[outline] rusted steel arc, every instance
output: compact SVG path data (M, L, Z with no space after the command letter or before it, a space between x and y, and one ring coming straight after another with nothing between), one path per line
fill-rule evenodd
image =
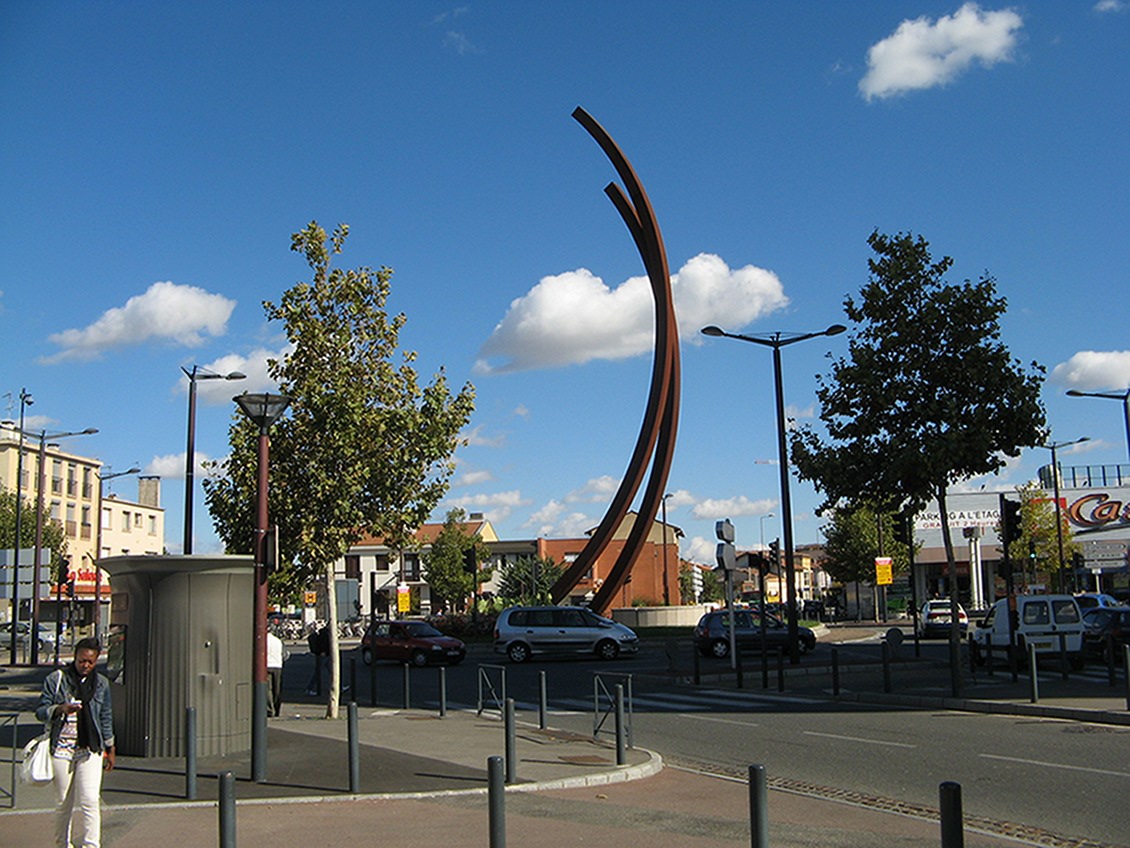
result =
M627 581L629 575L642 550L642 544L651 528L650 517L657 514L666 485L674 452L679 404L679 375L678 350L676 346L672 351L674 370L673 383L664 412L660 435L651 475L641 505L639 515L615 564L589 606L599 614L603 614L612 603L616 594Z
M625 517L629 506L642 482L647 459L653 453L659 432L659 414L666 404L670 380L670 358L667 354L668 314L673 314L665 255L653 211L638 179L626 158L603 128L578 106L573 115L598 143L624 181L635 203L629 203L615 185L605 188L633 236L651 282L657 308L657 340L648 407L627 472L605 516L579 556L553 587L551 594L555 601L561 601L589 570L608 544Z

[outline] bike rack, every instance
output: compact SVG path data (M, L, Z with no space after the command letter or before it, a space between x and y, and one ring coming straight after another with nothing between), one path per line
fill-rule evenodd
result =
M506 697L506 666L490 664L480 664L478 668L477 681L477 715L481 715L484 710L484 686L488 691L491 699L501 718L503 714ZM499 684L497 689L490 675L491 670L499 671Z
M594 705L593 738L597 739L606 720L615 713L616 705L614 692L605 685L604 678L617 678L624 681L624 697L625 709L624 713L626 722L625 735L626 745L630 748L634 747L632 737L632 714L633 710L632 681L632 673L599 673L594 673L594 682L593 699ZM602 714L600 699L602 691L609 704Z

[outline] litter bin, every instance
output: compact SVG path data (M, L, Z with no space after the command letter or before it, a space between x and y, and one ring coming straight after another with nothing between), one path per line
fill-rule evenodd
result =
M185 707L196 709L197 754L203 756L222 755L251 749L254 561L250 556L187 556L121 556L101 560L101 566L111 575L112 599L106 655L114 708L114 731L118 751L124 755L142 757L184 757Z

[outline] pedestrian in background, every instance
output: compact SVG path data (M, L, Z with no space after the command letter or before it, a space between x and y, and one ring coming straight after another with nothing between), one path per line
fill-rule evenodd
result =
M116 760L109 679L94 670L102 648L95 638L83 638L76 643L73 663L50 673L45 679L36 711L37 717L49 726L56 795L55 845L65 848L99 848L101 835L100 796L103 771L113 769Z
M280 715L282 700L281 690L283 666L288 654L284 647L281 639L273 633L267 632L267 647L268 697L268 713L276 717Z

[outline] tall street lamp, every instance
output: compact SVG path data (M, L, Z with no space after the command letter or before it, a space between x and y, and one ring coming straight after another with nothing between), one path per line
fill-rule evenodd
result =
M141 469L135 466L125 471L102 475L97 475L99 483L98 514L98 522L96 534L96 552L93 563L95 570L95 595L94 618L94 629L96 638L100 635L101 615L101 573L100 562L102 555L102 535L103 531L102 514L102 505L104 494L103 484L107 481L124 476L140 473Z
M195 424L196 384L197 380L210 380L214 379L235 380L244 379L246 375L237 371L221 374L193 365L191 370L181 367L181 369L189 379L188 400L187 446L186 453L183 553L187 555L192 554L193 540L193 512L195 456Z
M26 407L34 403L32 396L22 387L18 397L20 406L18 436L17 472L15 514L12 588L11 639L11 664L17 664L17 633L19 621L19 564L22 506L22 489L25 413ZM29 635L30 642L37 633L33 630Z
M1109 392L1087 392L1075 390L1067 390L1066 395L1072 397L1091 397L1112 399L1121 401L1123 405L1127 444L1128 456L1130 456L1130 387L1125 392L1121 393Z
M791 663L799 663L799 650L794 563L794 549L792 529L785 413L780 348L819 336L833 336L845 332L847 327L835 323L822 331L803 333L792 333L776 332L756 335L730 334L713 325L702 328L701 332L709 336L731 338L772 348L776 402L778 453L782 513L781 518L783 542L785 547L788 631L788 640Z
M97 428L88 428L84 430L55 433L40 432L39 437L37 485L36 524L33 573L32 626L31 633L36 634L38 630L40 606L40 570L42 559L43 531L45 519L45 507L44 500L46 488L46 445L48 441L73 436L95 434L99 432ZM32 638L30 642L31 648L31 664L38 664L38 638ZM56 651L61 640L61 609L56 609Z
M284 395L265 393L245 393L233 398L243 413L259 428L258 455L257 514L255 534L255 558L253 620L254 627L252 754L251 776L254 781L263 782L266 777L267 698L268 678L266 661L267 635L267 567L269 428L283 413L292 399Z
M1057 454L1057 449L1088 441L1089 437L1085 436L1074 440L1065 442L1052 442L1037 446L1050 450L1051 456L1055 510L1058 557L1057 580L1058 592L1064 593L1064 547L1062 523L1062 511L1059 482L1060 476Z
M760 549L763 553L765 549L764 534L764 523L766 519L775 517L775 513L768 513L759 517L760 541Z
M667 512L666 507L667 499L672 497L673 493L665 493L661 498L663 532L662 555L663 578L662 581L664 597L664 605L670 605L670 596L667 553L668 536Z

